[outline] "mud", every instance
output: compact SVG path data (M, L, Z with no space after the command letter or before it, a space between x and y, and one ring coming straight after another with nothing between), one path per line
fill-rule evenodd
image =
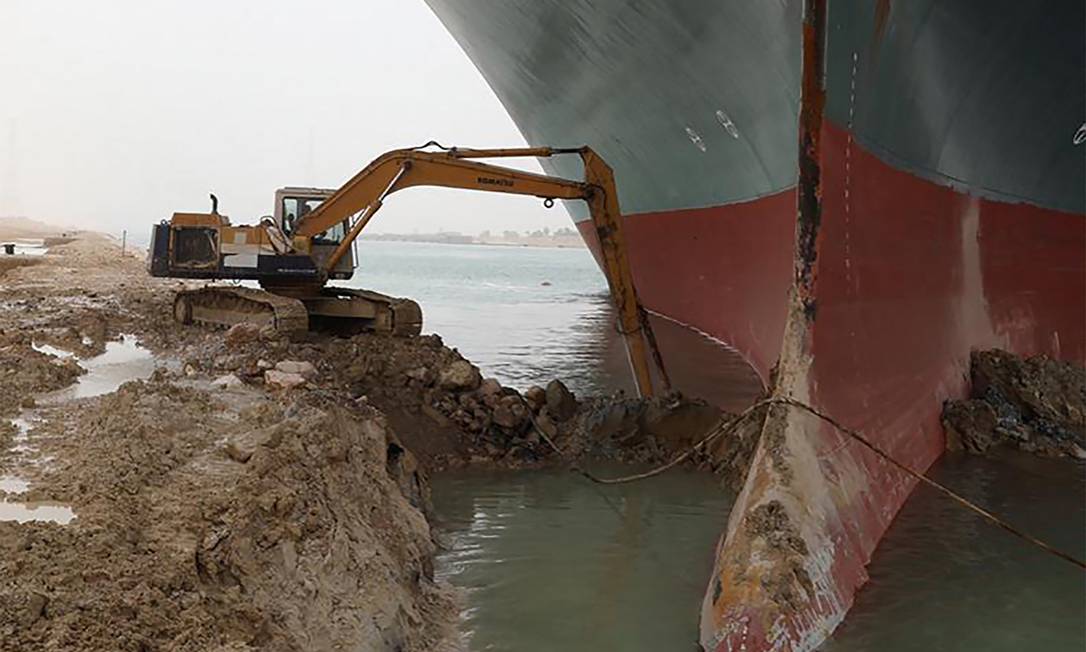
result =
M0 333L0 384L4 391L0 393L0 417L11 417L18 413L20 408L33 406L35 395L67 386L85 371L73 360L60 358L34 349L25 334L16 333L11 335Z
M1000 350L976 351L971 356L971 398L945 403L942 418L947 435L947 449L983 454L995 447L1009 447L1044 456L1086 459L1086 370L1071 363L1053 360L1044 356L1021 358Z
M767 554L780 560L774 564L761 576L761 583L770 598L778 604L797 610L803 602L814 599L814 587L804 564L809 549L795 525L791 521L784 507L779 501L772 500L754 508L744 518L744 527L749 538L764 540ZM804 596L796 595L799 590L803 590Z
M10 270L20 267L38 264L41 262L41 258L21 255L7 255L0 251L0 279Z
M174 290L185 285L147 277L141 258L121 255L116 242L85 233L68 242L55 241L41 264L11 269L0 284L0 476L19 480L18 491L0 495L7 503L69 507L76 517L68 523L0 521L0 649L83 650L428 650L455 646L456 598L451 588L433 579L428 472L463 466L533 467L590 457L654 463L668 461L727 416L711 406L676 395L644 402L621 396L577 400L559 381L521 393L487 377L435 335L412 338L365 334L345 339L312 333L291 339L249 326L219 332L176 326L169 315ZM100 396L68 390L100 355L127 333L158 356L159 368L145 380L132 380ZM756 432L697 455L692 461L727 475L747 463ZM11 420L31 414L34 421L20 452L12 447L18 433Z
M152 381L132 383L75 411L61 408L33 432L43 452L56 457L51 470L30 474L31 490L21 499L58 501L72 505L78 517L72 526L0 523L0 540L7 544L0 573L15 580L0 587L0 638L8 649L171 649L175 650L242 649L298 650L325 649L427 650L445 636L452 615L450 593L433 582L430 562L433 546L425 516L403 494L389 470L403 464L387 458L391 439L385 421L375 410L350 413L302 392L284 404L268 402L260 390L222 393L162 374Z

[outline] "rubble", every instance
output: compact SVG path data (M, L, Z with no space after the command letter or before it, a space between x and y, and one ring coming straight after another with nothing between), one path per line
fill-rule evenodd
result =
M441 371L438 381L441 388L453 391L470 391L479 386L481 378L478 369L465 360L457 360Z
M287 372L274 369L268 369L263 375L265 383L268 387L286 390L292 390L306 384L306 378L300 374Z
M1045 356L1021 358L1000 350L975 351L971 357L972 392L969 399L946 402L942 417L947 436L947 449L983 454L995 447L1006 446L1044 456L1086 459L1086 370L1071 363L1053 360Z
M551 416L558 421L564 421L572 417L575 413L577 409L577 401L573 395L560 380L555 379L548 384L545 390L545 402Z
M228 374L212 380L212 385L218 387L226 388L226 389L239 387L243 385L243 381L234 374Z
M274 370L287 374L297 375L307 380L314 378L317 374L317 369L313 364L305 361L300 361L284 360L275 364ZM257 367L259 367L259 361L257 361Z

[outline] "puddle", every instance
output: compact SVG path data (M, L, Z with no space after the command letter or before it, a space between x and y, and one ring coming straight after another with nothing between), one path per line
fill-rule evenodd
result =
M124 383L133 380L150 378L156 367L156 363L151 351L140 346L134 336L124 335L121 340L106 343L105 351L101 355L80 361L80 365L88 371L71 386L42 396L39 401L44 404L54 404L70 400L97 396L115 391Z
M34 350L45 354L54 356L62 360L74 357L75 353L47 344L42 344L32 343L31 345Z
M16 494L25 493L29 488L29 482L16 476L5 475L0 477L0 490L12 494Z
M18 523L24 523L34 521L56 523L62 525L68 525L76 516L74 512L70 507L58 503L40 502L16 503L0 501L0 521L14 521Z
M150 351L138 345L134 337L125 334L119 341L108 342L102 355L80 361L80 365L88 371L73 384L66 388L38 396L38 402L44 405L61 403L71 400L97 396L112 392L128 381L150 377L156 368L155 360ZM14 521L20 523L32 521L52 522L64 525L76 517L70 506L45 502L14 502L0 501L0 521ZM40 419L34 410L25 410L11 422L16 430L10 452L24 455L23 464L40 467L53 461L54 457L37 455L39 449L29 441L29 432ZM29 489L30 483L17 475L2 475L0 479L0 490L10 494L24 493ZM35 350L63 359L75 357L73 353L47 344L32 344Z

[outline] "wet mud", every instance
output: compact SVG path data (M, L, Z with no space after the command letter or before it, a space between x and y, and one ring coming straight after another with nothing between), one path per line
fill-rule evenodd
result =
M983 454L996 447L1013 448L1043 456L1086 459L1086 370L1069 362L1059 361L1042 356L1024 358L999 350L975 351L971 357L972 390L969 399L946 402L942 418L947 435L947 449Z
M87 234L53 245L40 264L9 270L0 285L0 575L0 649L85 650L280 650L353 649L402 651L456 648L457 599L452 588L434 578L428 473L460 467L530 468L592 457L652 463L670 459L727 416L708 404L673 396L644 401L621 396L577 398L559 381L520 392L488 378L435 335L412 338L367 334L344 338L313 334L290 338L247 325L220 332L176 326L170 317L173 293L182 283L148 278L140 258L120 255L119 247L108 238ZM719 443L692 461L721 472L742 467L754 444Z

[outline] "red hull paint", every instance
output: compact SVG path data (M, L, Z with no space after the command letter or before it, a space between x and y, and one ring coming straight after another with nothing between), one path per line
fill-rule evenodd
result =
M1086 221L1079 215L973 197L893 168L859 147L845 131L829 124L823 131L824 213L818 240L817 314L811 332L799 333L811 354L797 380L798 395L865 434L885 451L917 469L927 469L945 446L939 417L943 400L965 393L971 349L996 346L1022 354L1043 354L1080 363L1086 362ZM829 635L851 605L856 590L867 580L866 566L880 539L915 483L817 421L791 413L785 418L783 438L774 451L760 450L730 520L703 609L702 644L714 650L813 649ZM738 349L764 378L788 342L785 335L795 222L795 193L789 191L748 203L713 208L629 216L626 223L635 278L644 303L653 310L704 331ZM787 560L744 525L749 513L771 501L780 502L808 552ZM793 599L793 609L780 609L782 590ZM767 594L765 577L778 583L774 597ZM581 223L587 242L595 240Z
M728 206L628 215L624 225L635 280L642 302L648 309L695 327L738 350L764 380L779 354L791 277L795 202L793 189L757 200ZM582 235L599 261L595 237L590 220L577 223Z

